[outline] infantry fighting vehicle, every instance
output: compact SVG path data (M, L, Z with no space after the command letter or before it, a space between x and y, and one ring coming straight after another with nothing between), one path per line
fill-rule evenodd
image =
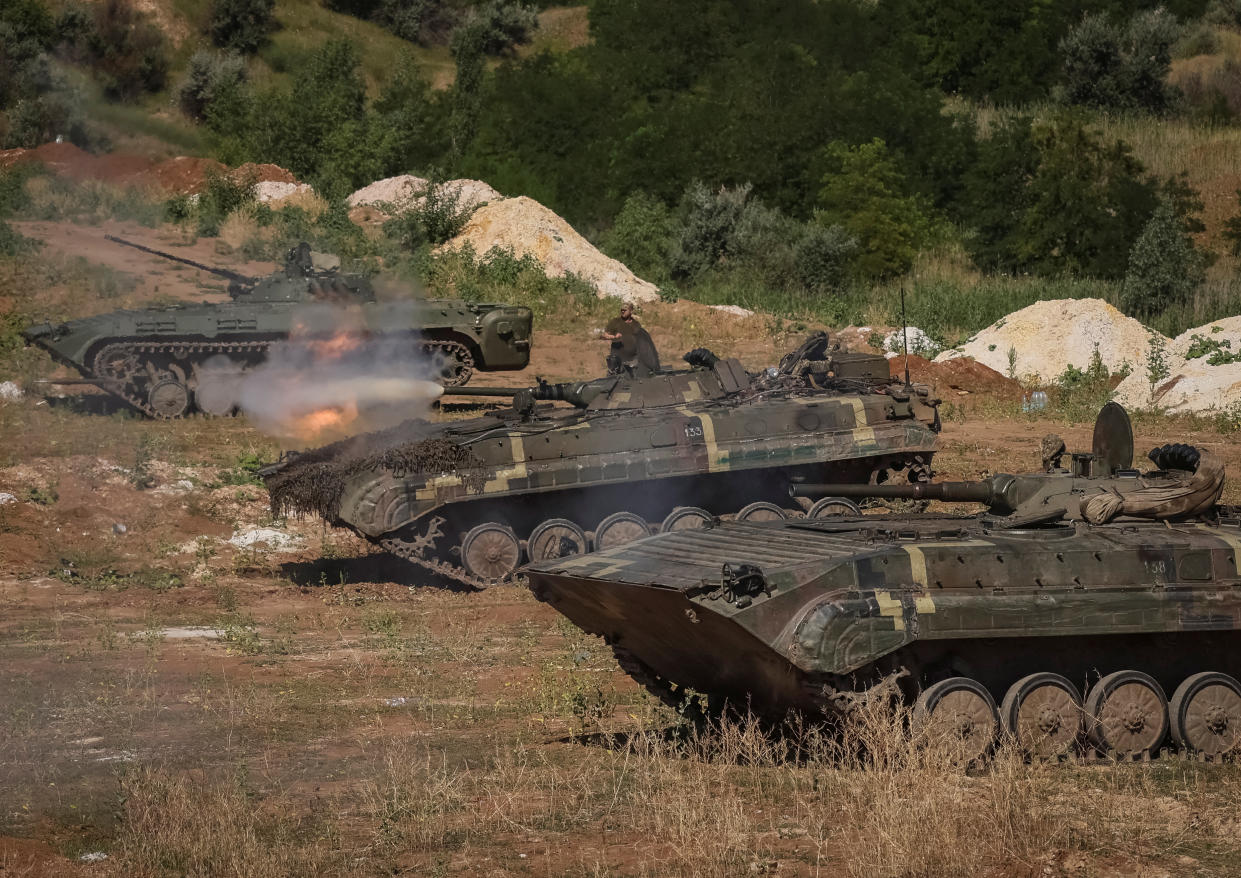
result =
M529 364L532 318L529 308L441 299L378 301L367 278L337 271L338 259L313 254L305 243L290 251L283 268L264 278L253 278L108 236L109 240L228 279L230 303L185 305L113 312L58 324L36 324L22 332L26 340L47 350L58 362L75 368L84 378L69 383L96 384L148 416L174 419L196 410L209 415L229 415L235 410L241 374L264 361L271 346L295 334L302 339L328 338L343 331L342 314L354 323L347 329L426 353L429 378L450 386L465 384L475 371L519 370Z
M926 389L892 380L884 357L829 350L827 335L819 333L767 371L750 375L736 359L719 359L704 349L688 353L689 369L641 374L631 371L577 384L546 384L514 393L513 409L469 420L439 424L411 421L387 431L356 437L295 456L262 471L276 512L317 512L332 524L347 527L421 566L477 587L507 578L525 561L606 548L655 532L697 527L723 514L743 520L773 519L804 512L814 516L855 505L840 499L798 506L787 492L796 479L886 483L927 479L939 427L936 404ZM494 392L483 387L454 391L474 395ZM569 402L572 407L552 406L550 400Z
M1218 505L1225 473L1217 459L1186 445L1168 445L1151 451L1152 471L1132 469L1132 437L1124 410L1110 403L1096 424L1094 449L1061 468L1055 442L1041 474L997 475L980 482L905 485L800 485L795 494L918 497L987 504L977 515L842 516L759 525L719 522L697 530L666 533L593 555L538 562L526 569L531 589L576 624L610 642L623 668L672 704L689 688L768 714L839 715L876 687L890 692L894 684L913 707L914 725L956 739L969 757L984 756L1001 729L1041 757L1067 753L1084 740L1094 752L1136 758L1158 753L1168 733L1182 750L1216 757L1232 751L1241 743L1241 509Z

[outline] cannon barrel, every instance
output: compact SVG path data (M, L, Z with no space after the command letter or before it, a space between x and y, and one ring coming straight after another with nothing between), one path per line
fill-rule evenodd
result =
M468 386L456 386L452 387L444 387L443 396L488 397L514 397L529 390L528 388Z
M452 387L444 389L444 396L507 397L513 397L515 406L520 409L532 406L534 401L560 401L567 402L579 408L586 408L601 389L595 384L584 382L551 383L540 380L536 386L525 388L499 387Z
M1006 490L1011 478L998 476L987 480L962 482L917 483L894 485L801 483L792 485L789 494L794 497L823 497L827 496L924 499L954 502L976 502L994 506L1009 506Z
M207 265L187 258L161 251L108 234L104 239L129 247L172 261L178 262L222 277L239 284L253 286L258 282L256 278L251 277L229 270Z

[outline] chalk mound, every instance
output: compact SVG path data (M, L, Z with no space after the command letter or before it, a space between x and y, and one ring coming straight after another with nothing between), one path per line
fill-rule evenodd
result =
M390 205L392 209L398 212L421 204L423 195L430 184L427 179L407 174L376 181L356 191L345 200L350 208L369 206L384 208ZM475 208L483 203L500 200L503 196L492 187L483 181L467 179L445 181L443 185L445 193L456 193L461 207Z
M557 277L572 273L595 286L600 297L612 297L641 302L658 300L658 288L654 285L637 277L620 262L601 253L557 214L532 199L522 196L488 203L477 210L459 235L441 247L441 251L456 251L469 244L480 257L494 248L512 250L518 258L530 253L543 265L547 275Z
M1050 383L1070 365L1082 369L1088 368L1097 345L1100 358L1111 373L1127 368L1142 372L1153 339L1169 340L1099 298L1044 300L1008 315L977 334L958 349L941 353L934 362L940 362L966 355L1003 374L1012 374L1027 382ZM1014 358L1010 369L1010 350Z
M1157 409L1172 413L1205 413L1227 409L1241 404L1241 363L1232 363L1215 366L1209 365L1204 357L1186 361L1172 370L1171 377L1161 382L1152 390L1144 372L1139 370L1127 377L1117 389L1116 398L1121 404L1134 409Z

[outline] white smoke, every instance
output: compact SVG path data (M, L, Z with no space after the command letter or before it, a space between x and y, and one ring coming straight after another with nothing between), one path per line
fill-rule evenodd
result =
M291 338L271 346L266 362L242 375L238 392L238 406L260 430L290 445L316 444L393 426L411 418L427 416L432 402L442 394L441 386L428 378L435 373L435 364L423 351L416 333L368 334L359 308L316 304L297 311Z

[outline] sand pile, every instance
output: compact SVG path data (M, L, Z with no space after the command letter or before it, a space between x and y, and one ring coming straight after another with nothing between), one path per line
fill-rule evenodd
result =
M541 262L549 276L577 275L595 286L600 297L610 296L634 301L647 302L658 300L658 290L655 285L638 278L621 263L601 253L553 211L527 197L515 197L488 203L475 212L461 234L442 246L442 250L457 250L469 243L480 257L493 248L510 249L519 257L529 253Z
M1216 342L1236 353L1241 353L1241 316L1234 316L1206 324L1187 330L1176 337L1168 346L1168 353L1182 359L1187 357L1189 350L1195 342L1195 335L1205 340Z
M383 208L390 205L393 213L418 205L429 183L427 179L407 174L376 181L356 191L345 200L350 208L369 206ZM462 179L444 182L444 190L448 193L456 193L459 199L459 206L474 208L483 203L498 200L503 196L483 181Z
M966 355L1003 374L1011 374L1028 383L1051 383L1070 365L1083 369L1089 367L1096 345L1103 363L1112 373L1127 368L1143 372L1152 338L1168 340L1099 298L1053 300L1038 302L1000 319L955 350L947 351L934 358L938 363ZM1010 371L1010 349L1015 357Z

